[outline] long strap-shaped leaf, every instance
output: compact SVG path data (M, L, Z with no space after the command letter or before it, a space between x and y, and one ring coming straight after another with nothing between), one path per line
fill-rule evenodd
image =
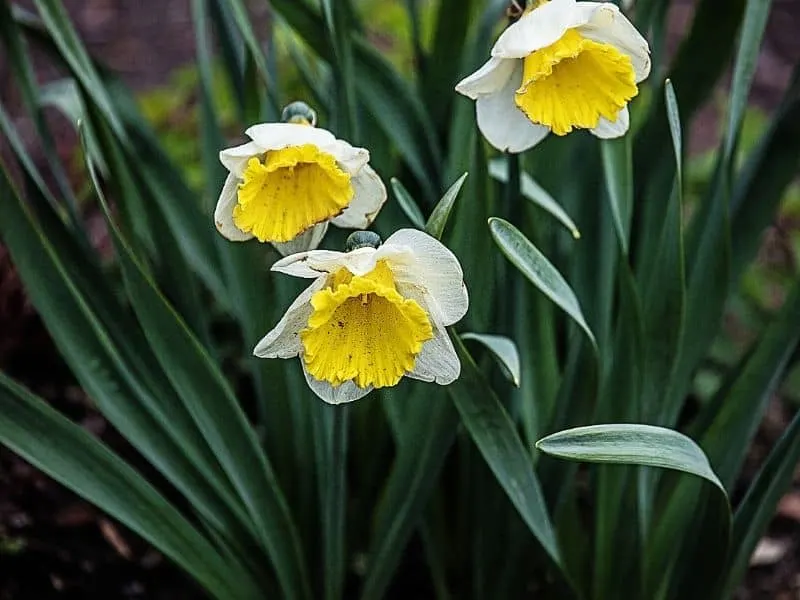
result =
M120 521L147 540L184 569L218 599L227 600L231 598L259 598L258 590L248 587L249 579L238 572L234 564L226 563L206 539L191 526L188 521L133 469L83 429L67 420L43 401L0 373L0 442L44 472Z
M729 598L749 566L749 560L764 530L774 514L778 502L792 482L796 466L800 460L800 412L795 415L790 425L770 453L739 506L734 516L732 546L732 551L725 583L725 591L722 597Z
M36 0L35 4L47 29L58 48L60 54L74 72L82 87L97 105L108 121L115 133L121 140L125 140L125 132L106 89L102 84L99 76L86 50L69 20L66 10L61 2L57 0Z
M555 534L547 511L543 494L534 470L530 455L526 450L510 417L492 389L485 382L471 356L457 336L452 334L453 342L462 364L462 374L457 384L447 387L450 395L470 436L497 480L518 512L559 572L563 584L567 583L566 574L562 571L561 558ZM569 597L569 590L565 588L563 597Z
M259 446L254 433L223 375L185 324L148 277L110 217L108 206L101 192L93 165L88 161L89 171L104 210L130 298L152 350L243 502L273 563L285 598L310 598L310 588L299 538L286 501L267 458Z
M245 544L247 518L229 483L183 408L174 403L174 393L159 367L153 363L149 350L126 313L121 309L101 273L84 257L64 226L50 210L50 206L34 195L31 199L39 209L40 222L36 224L20 198L12 188L4 171L0 170L0 230L33 303L37 308L60 351L84 388L107 419L172 483L182 492L201 516L227 540Z
M681 555L681 538L675 535L667 561L662 553L645 557L654 564L645 564L651 573L651 578L646 578L645 598L658 597L681 598L707 598L723 575L730 538L730 507L725 489L698 445L680 432L654 426L633 424L605 424L569 429L552 434L538 441L536 447L543 452L567 460L599 463L650 466L682 471L701 478L715 486L714 503L703 514L707 515L702 530L695 532L690 541L692 549L701 547L710 550L701 558L704 562L700 569L694 562L677 560ZM669 534L675 534L675 526L679 524L671 520L662 520L660 531L653 536L660 542L668 542ZM687 578L687 573L698 575L694 580ZM673 595L660 596L667 588ZM693 587L686 589L685 583L691 580ZM689 501L695 502L694 496L684 496ZM700 557L691 555L693 561Z
M370 555L372 557L362 592L361 600L377 600L384 597L392 576L401 560L403 552L426 507L457 431L458 419L452 404L439 394L432 398L426 396L424 406L419 401L407 406L409 416L403 423L387 409L390 423L395 432L398 454L394 467L388 479L382 501L376 514L376 523ZM396 402L396 398L386 398L385 403ZM405 397L402 404L407 405ZM430 400L434 406L428 406Z

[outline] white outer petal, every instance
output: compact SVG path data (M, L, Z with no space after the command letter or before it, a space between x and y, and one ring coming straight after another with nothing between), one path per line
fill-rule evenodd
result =
M372 391L374 387L362 388L358 387L352 380L345 382L339 386L335 387L327 382L316 379L307 372L305 364L301 356L301 362L306 381L313 392L324 401L330 404L339 404L351 402L362 398Z
M338 227L356 229L366 229L373 221L387 199L387 190L380 177L369 165L364 165L351 181L354 188L354 196L351 202L342 213L331 220L332 224Z
M363 148L353 146L344 140L337 139L330 143L319 147L321 150L328 153L334 157L341 168L352 175L356 175L369 161L370 156L369 151Z
M450 325L458 321L466 314L469 304L467 291L463 279L463 271L459 262L454 254L436 239L418 230L412 229L402 229L390 236L377 252L377 258L387 257L401 295L409 296L414 288L421 290L425 296L431 311L436 311L441 318L443 325ZM404 248L412 251L411 255L400 254Z
M515 23L509 26L500 36L491 51L491 56L503 58L522 58L557 41L569 28L575 26L575 20L576 0L552 0L526 14Z
M649 74L651 66L648 43L630 21L622 14L617 6L611 3L583 2L577 2L577 12L580 16L578 20L584 23L577 28L582 35L597 42L607 43L612 45L631 58L637 83L645 79Z
M468 97L474 100L481 96L494 93L502 89L512 74L514 69L516 59L507 59L492 57L479 69L467 77L461 80L455 87L455 91Z
M414 369L405 375L412 378L428 382L434 382L440 385L446 385L451 383L459 377L461 370L461 363L445 328L440 321L438 315L427 306L426 298L419 296L413 299L418 301L428 313L433 330L433 338L423 343L421 351L416 359Z
M246 166L247 161L254 156L260 155L265 151L257 144L251 141L244 144L222 150L219 154L220 162L232 173L240 178Z
M314 278L324 274L330 273L344 267L356 275L362 275L372 270L376 262L376 249L369 247L363 247L347 253L324 250L316 250L300 253L285 257L272 265L271 270L288 274L296 277L309 278Z
M214 219L216 227L220 234L232 241L245 241L254 237L252 234L241 231L233 222L233 211L238 199L237 193L239 181L237 177L231 173L227 177L220 194L214 213Z
M610 139L620 137L626 133L629 127L629 112L627 106L622 108L617 115L616 121L612 122L601 116L597 127L590 130L592 134L602 139Z
M292 255L298 253L316 249L319 245L324 237L328 227L328 221L315 225L306 230L288 242L278 243L273 242L272 244L282 256Z
M312 144L321 147L332 145L336 140L332 133L324 129L295 123L263 123L249 127L245 133L264 151L273 150L305 144Z
M478 127L489 143L499 150L514 153L522 152L534 146L544 139L549 132L549 128L532 122L528 118L516 105L514 97L516 90L520 87L522 78L522 61L517 61L513 73L502 89L492 95L480 96L476 101L476 110Z
M310 301L313 294L324 286L325 278L322 277L315 281L295 299L282 318L270 332L258 342L253 351L254 355L260 358L290 358L298 355L303 350L299 332L307 326L309 318L313 311Z

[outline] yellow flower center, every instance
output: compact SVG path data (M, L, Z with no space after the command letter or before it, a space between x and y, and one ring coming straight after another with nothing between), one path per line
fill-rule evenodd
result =
M341 269L331 276L327 287L315 293L310 301L314 310L308 321L308 327L300 332L306 369L315 378L336 386L353 379L359 387L365 388L371 385L377 388L396 385L403 375L411 371L424 342L433 337L432 325L424 309L415 300L403 298L396 289L392 272L385 261L378 261L376 267L364 276L355 276L345 269Z
M341 169L332 155L321 151L314 144L305 144L266 152L262 161L255 157L249 159L238 190L238 201L233 212L233 223L241 230L252 234L262 242L288 242L315 224L325 221L341 213L351 201L354 193L349 174Z
M616 121L618 113L638 92L633 69L630 58L609 44L596 42L585 38L572 28L553 44L532 53L524 58L522 84L515 94L515 102L532 122L548 126L556 135L564 135L576 128L596 128L601 116L612 122Z

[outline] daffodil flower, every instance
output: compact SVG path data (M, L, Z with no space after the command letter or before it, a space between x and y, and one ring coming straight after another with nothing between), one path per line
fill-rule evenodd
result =
M646 41L614 4L567 0L536 3L502 33L493 47L490 59L477 71L457 84L456 91L476 100L477 123L482 133L491 144L502 151L521 152L536 145L551 131L557 135L564 135L575 129L588 129L599 138L614 138L623 135L629 127L628 103L638 92L637 84L648 76L650 69L649 47Z
M387 198L386 188L374 170L368 164L370 152L337 139L328 130L297 122L258 124L245 130L250 142L220 151L220 161L230 171L221 191L214 215L216 226L221 234L232 241L243 241L255 238L262 242L270 242L284 255L315 248L319 245L330 223L343 228L362 229L369 226Z
M263 358L300 358L308 386L324 401L335 404L357 400L374 389L396 385L403 376L444 385L453 382L460 375L460 363L445 328L461 319L468 309L468 298L461 267L456 257L436 239L418 230L404 229L396 232L380 246L378 236L369 232L356 232L349 240L368 240L348 252L316 250L288 256L273 265L271 270L303 278L313 278L314 282L294 301L278 324L255 346L254 355Z

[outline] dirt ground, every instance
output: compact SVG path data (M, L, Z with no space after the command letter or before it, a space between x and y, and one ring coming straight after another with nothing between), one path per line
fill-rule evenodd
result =
M0 449L0 600L46 600L50 598L146 598L178 600L203 597L190 581L144 542L7 451ZM115 0L63 0L90 51L123 76L125 81L139 91L165 84L174 69L193 62L194 44L189 0L122 2ZM115 431L96 412L59 357L33 308L29 305L4 248L0 244L0 369L16 378L127 457L143 465ZM783 500L736 600L800 599L800 481ZM800 0L774 0L765 46L760 57L751 102L767 111L775 109L793 66L800 58ZM750 478L792 415L779 399L775 400L757 436L743 480ZM693 124L690 147L697 152L715 145L719 105L712 101ZM7 66L0 55L0 98L14 118L24 138L31 126L18 112L19 100ZM675 48L692 16L694 1L677 2L671 12L668 47ZM39 71L42 81L58 74L41 61ZM65 132L61 150L67 156L74 138ZM266 2L251 2L251 8L263 19Z

